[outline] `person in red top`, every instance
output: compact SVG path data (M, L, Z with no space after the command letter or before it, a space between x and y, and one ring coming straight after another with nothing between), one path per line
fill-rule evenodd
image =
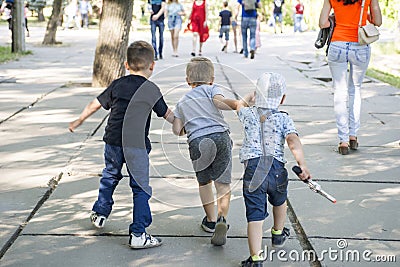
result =
M360 89L369 63L371 51L370 45L360 45L358 42L358 26L361 10L362 0L325 0L320 14L319 23L320 28L325 28L331 26L328 18L332 8L334 12L336 23L328 51L328 63L332 77L332 84L334 91L334 108L336 119L336 123L338 130L339 143L338 152L343 155L349 154L349 148L355 151L358 147L357 135L360 125L361 95ZM365 0L365 4L363 12L362 25L366 25L367 20L377 26L382 25L382 16L378 0Z
M205 0L194 0L192 10L189 19L188 29L193 32L193 47L191 55L196 56L195 52L197 44L197 40L198 38L200 43L199 48L199 56L203 55L202 54L202 47L204 42L208 39L209 35L209 30L207 24L207 18L208 12L207 5Z
M301 0L297 0L297 4L295 6L294 24L294 32L298 32L296 31L302 32L301 23L303 19L304 6Z

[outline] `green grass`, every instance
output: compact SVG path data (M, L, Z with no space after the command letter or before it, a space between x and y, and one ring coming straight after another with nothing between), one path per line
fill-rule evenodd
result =
M369 68L367 71L366 75L368 76L387 83L395 87L400 88L400 77L372 68Z
M392 42L387 42L377 43L375 44L373 49L376 50L372 52L374 52L383 54L390 55L400 54L400 45L395 41L390 41Z
M12 53L11 51L11 47L9 46L0 46L0 63L2 63L13 60L18 60L21 56L28 55L32 54L32 51L29 51L29 50L22 53Z

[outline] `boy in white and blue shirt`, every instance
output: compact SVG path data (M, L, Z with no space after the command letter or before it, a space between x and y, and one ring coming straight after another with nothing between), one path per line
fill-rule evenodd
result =
M285 140L302 171L300 179L307 179L311 177L305 162L301 143L293 121L287 113L278 111L278 106L284 102L286 88L285 81L282 75L275 73L264 73L257 82L254 107L238 107L238 116L244 128L244 141L239 153L239 160L245 164L245 172L243 178L243 193L246 209L246 216L248 223L248 241L250 253L250 257L241 263L243 267L252 266L263 266L262 249L262 227L264 220L268 215L267 208L267 199L273 207L274 224L271 230L272 236L272 246L277 247L282 247L290 234L288 229L284 227L286 216L286 207L288 179L288 174L285 168L284 147Z

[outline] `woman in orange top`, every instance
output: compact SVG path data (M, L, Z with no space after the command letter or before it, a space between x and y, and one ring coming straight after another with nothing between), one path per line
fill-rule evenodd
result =
M338 130L339 144L338 150L340 154L345 155L349 153L349 148L355 150L358 146L357 135L360 125L361 94L360 91L362 82L369 64L371 50L369 45L362 45L358 44L358 25L360 16L362 0L324 0L324 4L320 15L319 24L320 28L325 28L331 26L328 18L332 8L335 15L336 24L328 51L328 63L332 77L334 93L334 107L336 118L336 122ZM367 20L377 26L382 25L382 17L379 5L378 0L365 0L365 4L363 14L362 25L365 25ZM347 71L349 66L349 72Z

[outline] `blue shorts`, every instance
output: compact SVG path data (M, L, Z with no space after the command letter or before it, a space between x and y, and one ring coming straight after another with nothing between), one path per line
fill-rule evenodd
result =
M288 177L288 173L284 166L285 164L275 159L274 158L268 174L259 171L254 175L259 162L262 166L262 158L255 158L245 161L246 169L243 178L243 193L246 209L246 217L248 222L255 221L262 221L268 216L267 207L267 195L268 197L268 202L274 206L279 206L285 203L287 197ZM250 185L253 179L260 179L261 182L257 188L251 189Z
M277 22L282 23L283 19L283 17L282 13L274 13L274 17L276 24Z
M232 142L228 132L219 132L210 134L193 139L189 144L189 151L193 166L199 185L205 185L211 181L215 181L220 183L227 184L231 184L232 158Z
M180 30L182 26L182 21L181 16L168 16L168 26L169 30L173 30L175 29Z
M229 35L230 29L230 25L224 25L222 26L221 26L219 35L219 39L220 38L224 37L222 36L225 35L225 40L228 41L229 41Z

